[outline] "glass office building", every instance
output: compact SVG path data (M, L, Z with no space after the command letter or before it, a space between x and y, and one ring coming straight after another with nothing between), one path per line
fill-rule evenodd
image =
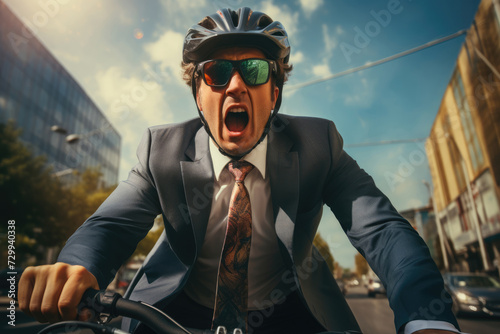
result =
M73 170L81 171L93 167L99 167L103 175L103 185L112 185L118 183L121 137L81 87L34 35L30 35L28 30L9 8L0 0L0 123L6 123L11 119L22 131L21 140L29 147L35 155L46 155L48 164L53 166L54 173L59 176L70 175ZM71 134L77 134L80 139L71 145L67 140ZM59 132L54 131L54 125L58 126Z

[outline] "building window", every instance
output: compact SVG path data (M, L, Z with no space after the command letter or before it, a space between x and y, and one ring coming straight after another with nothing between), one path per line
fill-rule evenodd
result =
M442 126L443 126L443 131L445 135L449 154L450 154L451 163L453 167L454 174L457 184L459 190L463 190L466 185L466 181L462 166L463 157L458 148L456 144L455 140L452 135L453 134L451 121L450 116L447 109L445 114L444 114Z
M483 166L484 160L482 150L480 146L476 129L472 116L469 103L465 91L461 75L457 67L453 75L452 84L455 100L460 116L461 121L463 128L468 150L474 172Z

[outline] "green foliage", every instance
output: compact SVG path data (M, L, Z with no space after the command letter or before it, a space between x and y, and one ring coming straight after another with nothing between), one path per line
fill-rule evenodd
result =
M334 273L335 266L334 265L334 258L330 251L329 246L325 240L323 239L319 233L317 233L313 241L313 244L318 250L327 263L328 266L331 272Z
M23 235L36 240L38 245L47 246L57 244L65 233L64 213L58 210L65 198L65 191L57 179L51 176L51 170L46 167L44 157L33 157L29 149L18 140L20 130L16 129L12 123L0 124L0 200L5 209L0 210L1 223L0 232L3 236L6 230L6 221L11 220L16 220L16 235ZM51 226L50 233L39 233L40 229L44 230L47 226Z
M366 260L362 255L358 253L358 254L355 255L355 262L356 270L356 274L360 277L367 274L369 270L369 266Z
M148 233L144 239L140 241L131 257L132 258L146 256L152 249L164 230L164 225L162 215L158 215L155 220L155 226L158 228L152 228Z
M88 218L93 214L107 197L111 194L115 187L116 186L105 188L100 186L101 182L100 181L102 174L97 168L92 169L88 169L81 174L79 178L79 182L70 188L68 188L68 197L66 203L65 210L67 215L66 222L68 226L69 232L65 240Z
M87 170L80 176L80 180L73 187L69 188L62 185L58 178L52 175L52 170L46 166L46 161L44 157L34 157L28 148L18 138L21 131L14 127L13 123L0 124L0 200L4 209L0 210L0 244L6 244L7 232L7 221L15 219L16 245L16 264L21 265L29 259L34 257L39 264L45 255L44 248L62 246L67 239L98 207L111 192L113 188L100 188L101 173L96 169ZM0 251L2 258L2 263L6 264L6 247Z

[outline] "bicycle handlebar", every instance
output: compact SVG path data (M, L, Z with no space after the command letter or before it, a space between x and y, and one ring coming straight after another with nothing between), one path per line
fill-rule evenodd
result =
M84 294L79 309L88 308L98 313L99 324L84 322L61 322L47 327L37 334L45 334L49 333L57 328L61 328L65 326L78 324L78 326L83 327L90 328L100 333L108 334L130 334L118 329L109 327L103 324L103 315L105 320L118 316L123 316L139 320L158 334L229 334L223 326L215 330L205 330L186 328L179 324L173 319L163 312L155 307L142 302L125 299L119 294L112 291L89 289ZM335 332L329 331L318 334L362 334L359 332L348 331L344 332ZM232 333L241 333L241 330L236 330Z
M122 316L133 318L139 320L159 334L212 334L215 332L210 330L188 329L179 324L169 316L160 310L146 303L124 299L117 293L110 291L102 291L90 289L83 294L82 301L93 309L101 313L109 314L111 317Z

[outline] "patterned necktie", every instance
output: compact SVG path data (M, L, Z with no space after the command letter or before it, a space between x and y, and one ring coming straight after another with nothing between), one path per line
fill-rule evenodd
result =
M219 326L224 326L229 330L236 328L246 329L247 320L248 298L248 266L250 250L252 229L251 222L251 209L249 195L247 190L243 183L245 176L255 167L246 161L231 161L228 165L228 169L235 179L235 184L232 193L229 206L228 220L225 239L219 267L219 272L216 295L216 304L214 310L214 315L212 325L213 330Z

